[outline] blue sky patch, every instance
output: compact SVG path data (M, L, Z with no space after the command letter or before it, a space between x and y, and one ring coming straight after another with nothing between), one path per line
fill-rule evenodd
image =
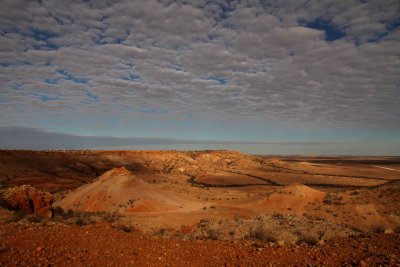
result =
M90 99L90 100L94 102L98 102L99 98L99 96L89 91L86 92L86 97L87 95Z
M210 77L204 79L206 80L211 80L215 81L220 85L224 85L228 82L226 80L220 77L212 77L214 76Z
M64 79L67 80L72 81L76 83L86 84L88 81L88 80L81 77L76 76L69 73L64 70L60 69L56 71L56 72L64 76Z
M139 82L141 81L141 79L139 75L134 74L130 73L132 74L128 74L128 75L121 78L121 79L130 81Z
M166 111L155 108L138 108L137 110L141 113L152 115L160 115L165 114L168 112Z
M4 68L9 67L12 65L10 63L4 62L0 62L0 67L6 67Z
M316 19L316 20L309 22L305 23L304 26L310 28L324 31L325 33L325 40L328 41L333 41L345 37L345 35L344 31L335 25L330 22L320 19Z
M63 100L64 99L58 96L53 96L45 95L41 95L43 96L39 96L39 97L42 102L55 101L59 100Z

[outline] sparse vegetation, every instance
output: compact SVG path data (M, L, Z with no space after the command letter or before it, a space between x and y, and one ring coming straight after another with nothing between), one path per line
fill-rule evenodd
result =
M254 229L250 229L249 234L248 233L249 238L267 242L277 242L277 238L273 231L269 229L265 229L264 227L260 226L258 228Z
M385 227L384 227L380 225L373 227L372 232L375 233L384 233L385 231Z
M323 202L324 204L331 205L333 201L332 200L332 196L329 194L328 194L324 197Z
M24 219L27 215L28 214L21 210L18 210L14 211L12 215L9 217L5 219L5 222L9 223L14 222L20 221L20 220Z
M11 207L8 202L8 201L1 197L0 198L0 208L11 209Z
M217 240L219 239L219 235L218 231L217 231L214 229L208 229L207 236L207 238L213 240Z
M89 222L83 218L77 218L77 221L76 219L75 223L77 226L81 226L89 224Z
M46 219L41 216L36 214L29 214L31 215L27 215L25 219L29 222L36 223L40 223Z
M300 244L305 244L310 246L314 246L318 244L319 240L319 238L316 234L309 231L306 231L302 230L304 231L299 231L297 232L298 238L297 243Z
M116 222L118 223L113 223L112 226L113 228L118 229L126 233L130 233L130 232L134 231L134 227L126 223L122 222Z

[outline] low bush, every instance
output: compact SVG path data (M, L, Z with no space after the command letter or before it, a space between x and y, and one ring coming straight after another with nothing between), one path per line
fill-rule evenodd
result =
M26 219L28 222L35 223L40 223L45 219L41 216L36 214L32 214L27 216L26 215Z
M213 229L208 229L207 234L207 238L213 240L217 240L219 239L219 235L218 231L217 231Z
M17 211L14 211L12 215L4 220L8 223L15 222L17 222L23 219L27 216L27 212L26 214L25 212L20 210L15 210Z
M379 225L380 226L375 226L372 230L373 233L383 233L385 232L385 228L384 227Z
M53 211L55 215L61 215L65 214L65 211L59 206L55 206L54 208L53 206Z
M334 202L333 201L330 195L328 194L324 197L323 202L325 204L330 205Z
M319 240L319 238L316 234L306 231L300 231L297 233L298 237L297 244L305 244L310 246L314 246L318 244Z
M4 198L0 197L0 208L4 208L10 210L11 208L11 207L8 202L8 200L7 202Z
M259 227L255 229L250 229L248 236L250 239L254 239L267 242L277 242L277 238L273 231L260 226L261 227Z
M89 224L89 223L86 219L82 218L78 218L75 222L76 225L79 226L83 226Z

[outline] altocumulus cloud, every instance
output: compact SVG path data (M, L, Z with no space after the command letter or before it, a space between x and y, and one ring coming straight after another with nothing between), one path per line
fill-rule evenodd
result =
M38 1L2 0L0 14L0 124L56 128L60 125L92 125L112 123L112 118L118 118L128 124L140 119L177 122L204 121L211 117L216 120L258 120L262 122L282 122L289 125L303 125L317 127L376 127L397 128L400 124L400 1L305 1L301 0L267 1L171 1L167 0L109 1Z

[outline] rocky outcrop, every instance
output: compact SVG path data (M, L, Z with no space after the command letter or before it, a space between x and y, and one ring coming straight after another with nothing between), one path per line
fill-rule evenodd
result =
M8 203L12 208L22 210L28 213L32 213L37 214L46 218L53 218L52 204L54 200L53 196L50 193L39 190L31 186L27 185L23 185L19 187L10 188L3 193L3 197Z

